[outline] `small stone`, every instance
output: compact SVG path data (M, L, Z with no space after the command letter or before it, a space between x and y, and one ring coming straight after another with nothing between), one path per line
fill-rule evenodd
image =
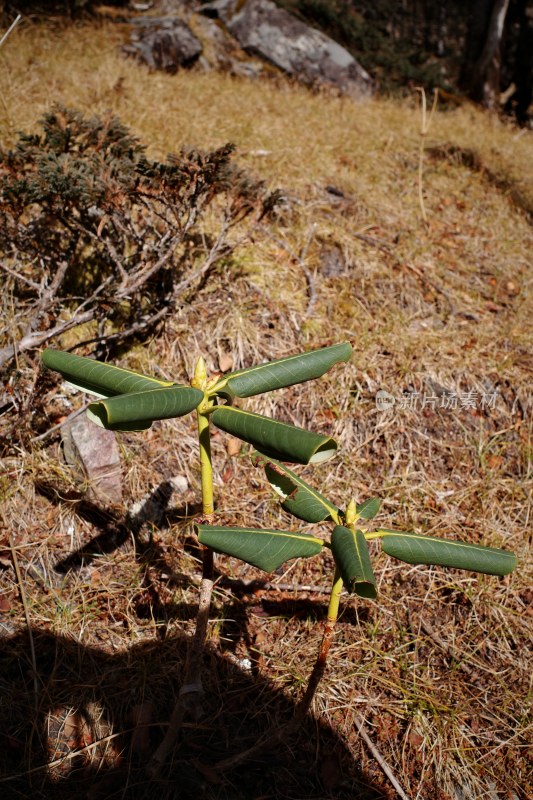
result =
M169 480L173 490L175 492L183 493L187 491L188 487L188 482L185 476L181 475L175 475L177 476L172 476Z
M63 426L62 431L63 450L65 461L77 470L79 479L88 483L87 498L100 505L119 505L122 501L122 480L119 449L114 432L101 428L90 421L84 413Z
M219 350L219 370L224 373L227 372L233 368L233 356L223 350Z
M233 457L238 456L241 450L242 444L241 440L235 437L229 436L226 442L226 449L229 457Z

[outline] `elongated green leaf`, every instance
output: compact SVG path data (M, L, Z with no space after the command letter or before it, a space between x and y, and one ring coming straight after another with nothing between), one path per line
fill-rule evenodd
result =
M322 540L306 534L266 529L214 526L200 524L196 526L200 542L218 552L233 556L261 569L270 572L281 566L285 561L298 557L310 557L320 552L323 545Z
M243 398L285 387L320 377L336 363L349 360L352 354L352 346L346 342L339 344L298 354L241 370L236 371L226 376L221 383L220 393Z
M360 530L353 531L343 526L336 526L333 531L331 539L331 547L335 562L340 573L344 584L350 593L355 593L360 596L373 599L377 596L376 581L372 568L365 536Z
M155 420L182 416L196 408L203 398L203 393L199 390L191 387L179 386L168 387L121 395L89 404L86 415L94 422L102 427L114 430L142 430L149 426Z
M381 529L375 533L382 536L382 548L387 554L407 563L437 565L454 568L469 570L482 573L502 576L511 572L516 566L516 556L509 551L472 544L463 541L451 540L443 540L410 532L398 532Z
M60 373L66 380L77 388L100 397L107 397L177 385L170 381L163 381L148 377L138 373L88 358L57 350L47 349L42 353L42 360L47 367Z
M366 519L373 519L377 514L381 506L381 500L376 497L371 498L356 506L356 510L357 518Z
M259 460L264 467L267 479L275 492L282 498L281 505L287 511L302 520L314 523L329 519L338 522L339 509L292 471L277 461L259 456Z
M210 417L217 427L251 444L263 454L285 461L305 464L325 461L335 454L338 445L332 439L267 417L230 406L216 407Z

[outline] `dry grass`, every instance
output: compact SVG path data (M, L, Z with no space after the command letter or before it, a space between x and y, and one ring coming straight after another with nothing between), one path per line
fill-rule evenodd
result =
M183 377L200 351L216 370L222 350L234 353L234 368L308 347L349 338L356 353L352 363L313 384L247 402L248 407L335 434L342 446L336 460L304 474L340 504L378 494L384 498L381 526L407 527L515 550L520 568L506 580L397 564L378 554L379 603L346 598L329 668L308 729L285 750L233 773L220 786L202 765L244 748L274 721L287 717L309 671L321 634L325 597L308 592L232 591L222 583L216 591L207 670L209 715L188 729L167 779L155 791L171 798L178 784L186 797L388 797L389 785L357 735L356 714L365 719L369 732L411 799L530 797L531 573L528 563L531 523L532 136L468 107L436 113L429 138L424 180L429 225L421 224L417 193L419 113L415 102L374 101L360 106L279 83L249 83L222 75L154 75L117 55L122 26L21 27L0 53L0 144L9 146L19 129L30 130L52 100L99 113L111 107L159 156L188 144L211 148L230 140L238 144L238 162L284 191L285 201L275 224L267 225L174 317L157 340L123 355L122 365ZM200 491L192 417L154 426L148 434L121 436L127 508L178 474L187 478L187 491L172 496L156 526L124 526L122 508L105 514L80 501L80 488L62 464L56 439L37 447L15 438L2 477L2 548L11 534L21 567L36 651L37 695L19 587L8 550L2 551L3 614L2 735L8 771L21 771L67 755L62 764L7 783L8 796L71 797L78 784L74 765L89 770L94 797L153 796L154 787L143 786L139 768L168 717L193 621L199 566L187 519L195 513ZM243 452L229 457L222 434L213 445L220 512L234 522L290 526ZM293 563L278 581L328 586L331 566L326 559ZM246 581L264 577L253 568L220 557L221 574ZM381 387L397 398L393 411L378 411L373 398ZM441 407L443 393L458 392L458 408ZM56 400L47 398L51 426ZM31 373L38 359L18 365Z

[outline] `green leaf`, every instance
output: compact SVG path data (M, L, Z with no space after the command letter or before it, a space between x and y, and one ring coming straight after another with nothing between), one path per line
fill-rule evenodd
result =
M516 566L516 557L512 552L501 549L492 548L455 540L443 540L410 532L398 532L381 529L375 533L382 536L382 548L387 554L400 560L412 564L427 564L469 570L482 573L502 576L511 572Z
M251 444L263 454L285 461L305 464L322 462L332 457L338 448L336 442L329 437L317 434L267 417L230 406L222 406L214 409L210 417L217 427Z
M352 354L352 348L350 343L343 343L295 355L236 371L226 376L218 385L214 387L214 391L234 397L247 397L285 387L320 377L336 363L349 360Z
M86 415L94 422L102 427L113 430L140 430L148 428L154 420L183 416L196 408L203 398L203 393L199 390L191 387L179 386L169 387L121 395L89 404Z
M199 541L217 552L236 557L250 564L268 572L273 571L282 565L287 560L299 557L309 557L319 553L323 545L323 541L310 535L277 530L234 527L213 526L200 524L196 526Z
M331 547L335 562L340 573L344 584L350 593L355 593L360 596L373 599L377 596L376 579L372 569L366 540L362 530L353 531L343 526L336 526L333 531L331 539Z
M381 506L381 499L375 497L367 500L361 504L356 506L356 518L367 519L367 520L372 519L377 515Z
M42 360L47 367L60 373L66 380L77 388L103 398L124 394L177 385L170 381L163 381L148 377L138 373L88 358L52 349L46 349L42 355Z
M276 461L259 456L258 460L264 467L267 479L275 492L282 498L281 505L286 511L307 522L315 523L328 519L338 521L340 510L301 478L285 466Z

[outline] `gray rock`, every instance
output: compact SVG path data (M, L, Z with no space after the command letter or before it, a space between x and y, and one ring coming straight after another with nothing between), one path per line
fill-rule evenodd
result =
M263 60L251 57L243 50L235 39L218 19L200 14L192 14L188 21L203 45L203 51L198 63L199 66L207 71L213 69L234 75L251 78L256 78L263 74L269 69Z
M202 13L220 19L247 53L259 56L279 69L309 85L327 85L336 87L344 94L360 99L373 93L374 87L372 79L347 50L323 33L307 25L269 0L247 0L243 3L235 0L216 0L201 7Z
M63 451L66 462L77 470L79 477L87 483L87 497L95 503L105 506L118 504L122 503L122 481L119 451L115 435L112 431L105 430L88 420L84 413L63 425L62 430Z
M171 73L177 72L179 68L192 66L198 59L202 52L202 44L183 20L177 17L144 17L135 21L135 30L132 36L132 43L122 48L127 54L133 55L153 69L162 70Z
M235 13L239 4L239 0L213 0L215 1L203 4L200 8L201 13L212 18L218 19L227 24L228 24Z
M214 69L222 71L230 71L232 64L232 49L239 48L234 38L227 32L225 28L214 19L199 15L194 15L193 19L195 32L202 41L203 45L202 55L198 64L206 70Z

